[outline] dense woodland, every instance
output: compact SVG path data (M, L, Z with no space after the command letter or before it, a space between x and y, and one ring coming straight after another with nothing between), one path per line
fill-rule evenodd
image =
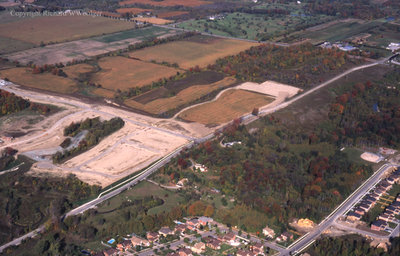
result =
M84 139L80 142L78 146L70 150L65 150L61 152L60 151L53 155L52 159L54 163L60 163L64 161L68 158L75 156L87 150L96 145L105 137L120 129L124 126L124 121L118 117L110 119L111 120L101 121L99 117L97 117L92 119L88 118L82 122L76 123L72 123L64 129L64 136L69 136L74 137L79 133L83 131L87 130L88 132Z
M32 161L27 158L16 160L16 164L22 164L18 171L4 174L0 180L0 231L0 243L3 244L37 227L41 224L45 222L51 223L58 222L58 218L62 216L67 210L73 208L75 202L97 195L100 189L98 186L90 186L71 175L66 178L53 178L33 177L24 173L30 169Z
M400 110L400 91L398 85L400 81L400 71L397 69L385 75L384 79L378 82L374 82L358 83L354 84L352 89L342 92L331 105L331 109L329 115L331 125L325 126L319 130L317 138L328 141L339 145L374 146L380 146L384 145L396 148L400 147Z
M348 235L348 236L333 238L324 238L316 241L312 246L307 252L313 256L325 255L328 256L385 256L389 255L391 256L400 255L400 238L395 238L390 241L392 245L386 253L384 249L371 247L369 242L362 237L353 235Z
M0 89L0 107L1 111L0 113L0 117L3 116L18 112L26 109L30 109L36 111L37 111L42 114L46 114L50 112L51 109L47 106L46 105L33 103L28 100L26 100L21 97L17 96L14 94Z
M268 44L263 45L251 48L234 56L231 56L217 60L216 64L207 66L210 70L216 70L235 76L239 79L248 81L263 82L266 80L272 80L301 87L305 87L316 84L328 74L337 72L344 69L347 64L359 61L350 59L347 54L336 49L326 49L315 47L311 44L303 44L291 47L279 47Z

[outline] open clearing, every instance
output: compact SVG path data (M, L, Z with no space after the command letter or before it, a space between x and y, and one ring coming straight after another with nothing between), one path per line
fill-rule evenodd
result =
M190 7L194 7L207 4L208 4L212 3L210 2L199 0L166 0L162 1L142 0L125 0L125 1L118 2L121 6L135 4L143 4L155 6L164 6L162 7L171 6L177 6L177 5Z
M178 32L172 30L156 27L147 27L142 29L134 29L103 36L63 43L50 45L43 47L26 50L6 55L7 58L13 61L18 61L23 64L27 64L31 62L39 65L61 63L59 62L66 63L73 60L81 60L112 51L114 51L126 48L131 44L138 43L153 38L174 35Z
M39 74L32 74L32 68L11 68L13 69L0 70L0 78L7 78L14 83L38 89L48 90L49 91L62 93L69 94L76 92L78 88L76 82L69 78L60 77L47 72Z
M225 57L231 55L233 55L252 47L260 44L229 39L219 39L203 36L195 36L186 40L172 42L151 47L136 51L130 53L130 56L139 59L149 61L154 60L158 62L164 61L170 63L177 63L181 68L188 69L197 65L200 67L204 67L215 62L219 58Z
M121 90L126 90L130 88L139 87L150 84L154 81L156 81L162 78L169 77L174 75L180 70L173 68L152 63L148 63L137 60L116 56L118 57L107 57L100 59L98 63L102 70L94 74L92 82L101 84L103 88L114 90L120 89Z
M111 19L103 17L79 16L42 16L29 19L24 19L17 21L0 25L0 36L2 36L38 45L42 42L46 43L53 42L59 42L75 40L99 35L111 33L123 30L131 29L135 26L133 23Z
M273 96L277 98L279 97L283 97L288 98L293 96L297 94L302 89L288 85L287 85L272 81L266 81L265 83L259 84L251 82L246 82L236 87L238 89L239 89L256 92Z
M254 108L258 108L270 104L273 100L273 98L259 93L256 93L238 89L229 89L221 94L215 101L207 103L194 107L182 112L178 117L184 120L196 122L210 126L213 125L218 125L226 123L247 113L250 113Z
M72 169L79 167L83 174L88 173L91 175L94 173L101 173L106 179L117 180L123 177L140 170L173 150L186 143L185 139L168 134L154 129L141 127L130 123L126 123L123 129L111 135L102 141L97 146L90 150L75 157L64 164L63 167Z
M236 79L231 77L227 77L212 84L202 85L194 85L182 90L176 95L171 97L163 98L156 99L145 104L140 103L134 99L129 99L124 102L127 106L145 111L146 112L157 115L161 114L170 110L178 108L180 106L193 102L210 93L216 90L222 89L227 87L231 85L236 82Z

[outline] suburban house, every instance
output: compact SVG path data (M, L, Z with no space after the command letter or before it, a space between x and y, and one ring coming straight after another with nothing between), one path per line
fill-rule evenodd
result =
M125 240L121 242L122 243L117 244L117 248L119 251L123 251L131 249L133 246L131 241L129 240Z
M150 242L148 240L134 236L130 240L133 246L146 246L146 247L150 246Z
M275 236L275 233L273 229L272 229L267 226L262 230L262 233L266 236L271 238L272 240Z
M146 235L147 240L150 242L154 242L158 240L159 236L159 234L155 232L148 232Z
M179 255L180 256L193 256L193 255L191 250L186 248L181 248L177 251Z
M282 233L276 240L279 242L285 241L293 239L293 234L290 233L286 231Z
M354 212L359 215L363 216L365 213L366 212L362 209L358 207L355 209L354 208Z
M222 237L222 241L227 242L225 243L230 243L235 242L236 236L233 232L231 232L226 234Z
M378 220L374 221L371 225L371 229L376 231L380 231L386 228L387 226L387 222L382 220Z
M206 246L203 242L199 242L195 244L193 244L195 245L191 247L191 250L196 253L199 254L203 253L205 251L206 247Z
M372 206L372 205L365 202L362 202L359 206L359 208L363 209L364 211L368 212Z
M107 256L114 256L118 255L119 251L113 248L109 248L111 249L108 249L104 251L103 252L104 255Z
M184 178L182 179L177 182L177 186L181 187L185 186L183 185L188 182L188 179L186 178Z
M206 226L208 224L212 223L213 221L213 219L208 217L202 216L203 217L199 217L198 220L201 225Z
M356 221L361 219L361 215L358 214L354 212L350 212L347 216L347 218L346 219L352 222Z
M206 243L206 246L214 250L218 250L221 249L221 243L223 243L219 240L211 236L209 236L205 238L204 239Z
M264 252L264 245L261 243L256 243L251 246L250 247L250 248L254 253L259 254L263 254Z
M198 218L194 218L189 220L186 222L188 225L191 225L197 228L199 228L201 224L200 223Z
M179 233L180 234L184 233L184 232L187 228L185 224L179 224L175 226L174 231L175 233Z
M201 164L195 164L194 166L194 170L196 170L202 172L208 172L208 168L205 166Z
M238 250L236 254L238 256L252 256L256 255L256 254L250 251L246 250Z
M161 228L158 232L159 234L165 236L169 235L173 235L175 233L168 227L165 227Z

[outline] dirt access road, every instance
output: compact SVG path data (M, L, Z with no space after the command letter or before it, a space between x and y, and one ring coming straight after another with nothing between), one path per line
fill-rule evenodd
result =
M57 114L56 118L51 117L37 124L39 130L1 145L0 150L6 147L12 147L18 150L20 154L26 154L37 161L30 173L37 176L51 174L59 176L65 176L71 173L76 175L80 179L91 184L96 184L104 187L122 178L140 170L185 144L212 132L211 130L199 124L191 124L173 120L157 119L137 114L107 105L85 103L72 98L50 95L24 90L13 84L9 83L1 88L32 101L59 106L64 109L61 113ZM114 117L120 117L126 122L123 128L102 140L99 144L90 150L75 157L60 165L54 165L51 161L51 155L64 139L63 128L73 122L78 122L88 118L93 118L98 116L105 121Z

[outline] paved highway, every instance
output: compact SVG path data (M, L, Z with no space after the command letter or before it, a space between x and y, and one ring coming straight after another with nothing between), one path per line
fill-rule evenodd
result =
M344 214L355 204L376 184L380 181L381 177L385 172L394 167L393 165L385 164L380 168L354 192L325 219L312 231L307 234L289 246L286 252L281 255L297 254L306 248L311 244L328 228L341 216Z

